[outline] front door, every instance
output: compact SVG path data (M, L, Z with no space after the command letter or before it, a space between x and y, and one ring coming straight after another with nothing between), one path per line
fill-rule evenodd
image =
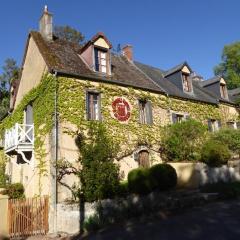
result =
M139 154L139 166L142 167L146 168L150 167L149 155L148 151L144 150L142 151L140 151Z

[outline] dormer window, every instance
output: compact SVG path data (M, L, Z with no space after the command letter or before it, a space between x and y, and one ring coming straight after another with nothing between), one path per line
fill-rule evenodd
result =
M228 98L226 85L222 83L220 83L220 89L221 97L225 99L227 99Z
M184 92L192 92L192 88L191 81L189 75L189 74L184 73L182 74L183 84L183 88Z
M105 75L111 75L111 61L110 63L111 57L111 50L112 46L111 44L104 34L105 33L99 32L81 48L80 54L79 56L88 67L90 69L93 71L104 74Z
M94 49L95 59L95 71L96 71L106 74L108 73L108 53L107 51L103 49L96 48Z

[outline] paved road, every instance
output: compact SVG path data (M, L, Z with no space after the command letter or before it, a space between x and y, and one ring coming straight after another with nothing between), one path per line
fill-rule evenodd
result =
M130 223L124 226L116 226L94 234L87 236L81 239L98 240L126 240L133 239L142 240L140 239L153 240L194 240L202 239L205 240L240 240L240 200L233 201L213 203L206 206L189 210L183 213L180 213L174 216L168 216L162 215L162 219L154 219L143 222L136 222Z

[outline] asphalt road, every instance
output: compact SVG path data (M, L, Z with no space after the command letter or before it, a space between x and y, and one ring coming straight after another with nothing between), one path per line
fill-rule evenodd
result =
M153 240L157 239L160 240L195 240L199 239L208 240L240 240L240 200L212 203L198 208L190 209L184 212L169 216L161 213L161 217L142 221L135 221L126 225L112 227L90 235L86 236L80 239L99 240L124 240L133 239L142 240L140 239Z

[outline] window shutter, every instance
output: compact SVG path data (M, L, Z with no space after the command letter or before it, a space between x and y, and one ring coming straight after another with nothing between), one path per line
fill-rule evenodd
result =
M89 95L87 91L85 94L85 104L86 118L88 121L90 119L89 114Z
M139 116L139 123L142 123L142 105L140 100L138 100Z
M177 123L177 114L176 113L172 113L172 123Z
M152 103L149 101L147 101L146 106L146 112L147 124L153 124L152 108Z
M33 124L33 109L32 105L29 104L29 106L28 104L25 111L26 115L25 124Z
M218 128L219 129L222 127L221 122L221 120L217 120Z
M208 128L210 132L213 132L212 122L211 119L208 119Z
M98 49L95 48L94 50L95 64L95 70L98 71L99 71L99 55L98 57L99 52Z
M101 107L101 95L99 92L98 97L98 116L99 114L98 118L100 122L102 120Z

